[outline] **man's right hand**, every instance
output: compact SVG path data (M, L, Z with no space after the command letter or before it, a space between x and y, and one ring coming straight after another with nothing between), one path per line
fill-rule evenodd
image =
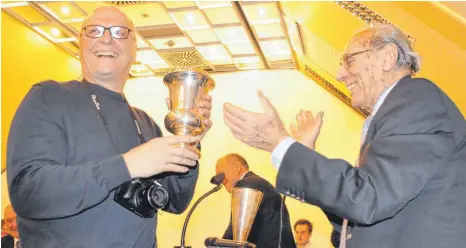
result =
M292 137L296 140L309 148L314 150L316 141L320 133L320 131L323 121L323 112L319 112L315 119L311 112L302 110L296 115L296 124L293 124L290 126Z
M187 167L192 167L196 165L196 162L199 158L199 151L195 148L182 148L174 146L180 143L192 143L197 141L193 136L171 136L169 137L165 137L155 138L143 144L132 149L123 155L130 174L132 178L142 177L143 178L159 174L165 172L174 172L183 173L188 171Z

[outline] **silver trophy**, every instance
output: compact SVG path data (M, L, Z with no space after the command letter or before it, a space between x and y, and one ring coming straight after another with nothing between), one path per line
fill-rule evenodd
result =
M197 106L198 102L209 92L214 88L215 83L208 75L206 71L195 69L188 69L178 68L165 75L163 80L169 91L169 109L170 111L166 116L164 121L166 129L174 135L190 135L194 136L203 133L206 127L203 122L204 118L198 111ZM183 148L186 144L180 144Z
M247 241L248 237L256 216L258 210L263 196L263 193L257 190L249 188L240 188L235 187L232 191L232 224L233 240L238 241Z

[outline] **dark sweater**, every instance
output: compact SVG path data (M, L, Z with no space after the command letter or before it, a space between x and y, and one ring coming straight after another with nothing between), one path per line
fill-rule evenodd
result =
M95 107L82 83L75 81L60 84L50 81L34 85L19 107L12 123L8 141L7 161L8 183L11 201L18 215L18 226L21 234L23 247L71 248L76 247L130 247L147 248L155 246L156 218L141 218L113 201L114 192L117 187L131 178L121 155L139 144L137 133L124 97L120 94L90 83L88 88L97 95L102 113L107 121L109 129L116 144L115 149L108 134L100 124ZM167 211L177 213L184 211L192 197L198 176L197 168L184 175L167 175L160 180L170 194L170 202ZM136 117L140 124L145 141L162 135L160 129L145 112L136 109Z

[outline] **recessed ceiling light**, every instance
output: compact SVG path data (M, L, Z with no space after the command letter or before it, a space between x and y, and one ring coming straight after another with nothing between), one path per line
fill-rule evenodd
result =
M59 37L60 33L60 31L56 28L51 28L50 31L51 34L56 37Z
M70 11L68 6L65 5L61 7L60 10L62 14L66 16L67 14L68 16Z
M266 11L264 8L260 8L258 9L259 15L259 16L263 17L265 15Z
M186 15L186 19L189 23L193 24L191 23L194 23L194 18L192 14L188 14Z

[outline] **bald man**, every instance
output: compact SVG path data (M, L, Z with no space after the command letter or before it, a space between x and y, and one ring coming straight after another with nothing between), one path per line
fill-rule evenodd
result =
M16 213L15 212L11 205L8 205L4 210L4 218L2 221L2 230L1 247L4 248L19 248L19 233L17 227Z
M276 191L274 187L269 182L250 171L247 161L240 155L232 153L222 157L217 161L216 168L216 173L224 173L225 177L222 183L230 194L234 187L250 188L261 191L263 195L255 220L248 237L247 241L253 243L259 248L296 248L291 227L288 211L285 204L281 214L282 198ZM230 219L230 223L223 236L224 239L233 239L232 224ZM280 217L282 213L282 224Z
M135 59L136 45L133 23L116 7L102 7L95 10L83 23L79 38L83 80L60 83L49 81L34 85L17 111L10 130L7 155L8 185L12 203L18 214L18 226L21 233L23 247L71 248L76 247L149 248L156 247L157 208L174 213L182 213L191 201L198 176L198 151L172 146L178 143L198 142L204 137L205 133L195 138L189 136L163 137L159 126L143 111L130 106L122 93L131 65ZM154 198L144 194L150 190L135 193L131 190L147 189L154 184L156 179L170 200L165 204L160 200L156 206ZM211 96L206 96L199 104L200 113L205 116L205 124L209 130L210 122ZM139 196L140 201L135 201L135 196Z

